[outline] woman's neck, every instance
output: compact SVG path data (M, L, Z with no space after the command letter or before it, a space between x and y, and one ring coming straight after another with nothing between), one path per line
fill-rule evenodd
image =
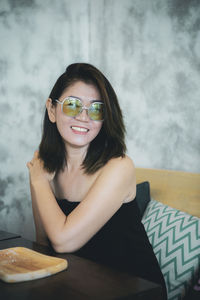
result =
M68 172L70 172L79 169L83 162L87 153L88 148L88 144L87 146L79 147L75 147L70 145L66 145L67 159L67 168Z

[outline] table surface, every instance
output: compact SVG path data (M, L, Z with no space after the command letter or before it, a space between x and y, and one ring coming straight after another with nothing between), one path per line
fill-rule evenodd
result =
M72 254L60 254L56 253L50 248L22 238L4 239L0 241L0 250L17 246L26 247L44 254L63 258L67 259L69 264L67 269L59 273L45 278L19 283L6 283L0 280L0 299L13 300L19 299L22 300L26 299L30 300L57 299L77 300L92 299L96 300L113 299L119 299L162 300L162 290L161 286L146 280L124 273L116 271L110 268Z

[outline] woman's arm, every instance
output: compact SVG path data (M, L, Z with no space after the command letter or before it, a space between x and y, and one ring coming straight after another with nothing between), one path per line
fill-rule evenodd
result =
M66 217L57 203L49 182L49 175L43 169L42 164L36 154L32 165L28 165L30 172L32 190L34 195L33 200L38 209L45 231L52 244L52 245L57 252L72 252L77 250L83 246L113 215L118 210L125 200L130 200L134 198L136 190L134 166L130 158L116 158L109 161L104 167L86 196L78 206Z
M30 187L31 192L32 206L34 220L36 233L36 241L41 244L48 245L48 240L47 235L44 229L39 212L36 201L34 192L31 184Z
M66 218L58 206L55 199L50 183L53 180L55 173L51 174L44 170L42 161L38 157L38 151L36 151L33 158L30 162L26 164L29 169L30 181L30 186L32 202L32 206L35 225L36 233L36 239L39 243L46 244L48 243L48 237L52 243L53 237L50 236L56 236L59 232L58 223L55 227L56 231L58 228L58 232L54 232L51 228L53 228L54 224L54 216L59 217L59 212L61 212L61 221ZM51 211L56 207L56 211ZM51 206L53 202L53 207Z

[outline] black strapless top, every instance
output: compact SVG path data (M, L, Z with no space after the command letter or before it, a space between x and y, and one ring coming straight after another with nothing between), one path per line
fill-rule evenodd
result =
M73 254L75 254L112 267L122 271L125 271L148 280L161 284L163 287L165 295L166 293L164 279L151 245L149 242L146 232L140 220L140 214L137 203L135 200L123 204L119 209L103 227L80 249ZM71 213L80 202L72 202L65 200L57 200L58 203L63 212L67 215Z

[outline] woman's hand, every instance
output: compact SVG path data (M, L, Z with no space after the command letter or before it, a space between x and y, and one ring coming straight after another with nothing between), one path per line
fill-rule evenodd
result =
M40 183L45 181L48 182L52 181L55 175L55 171L54 173L50 173L44 169L44 167L43 162L39 159L39 155L38 151L35 151L34 155L31 161L27 163L27 166L29 170L30 180L31 184L37 183L38 182Z

